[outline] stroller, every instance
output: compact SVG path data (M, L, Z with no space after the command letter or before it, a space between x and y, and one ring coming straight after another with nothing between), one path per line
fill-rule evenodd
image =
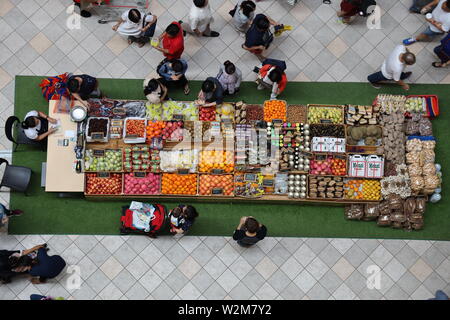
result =
M167 210L165 206L160 204L142 204L146 209L152 210L152 218L147 223L147 227L142 226L142 221L135 221L139 218L136 217L136 211L130 208L130 206L123 206L122 209L120 235L137 234L147 235L152 238L156 238L156 234L162 230L165 225L167 218ZM133 203L130 205L133 206Z

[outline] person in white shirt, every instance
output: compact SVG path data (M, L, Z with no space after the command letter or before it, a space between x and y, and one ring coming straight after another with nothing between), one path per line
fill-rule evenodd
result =
M236 67L233 63L228 60L220 67L219 73L216 78L218 79L224 91L224 95L232 95L238 92L240 88L240 86L242 79L242 74L241 70Z
M409 51L404 45L397 45L393 51L386 59L383 63L380 71L375 73L368 76L368 80L374 88L379 89L380 87L378 83L388 81L394 81L398 84L405 90L409 90L409 85L402 81L406 79L413 73L411 72L403 72L406 66L412 65L416 62L416 58L414 54Z
M450 0L434 0L423 8L420 12L424 14L429 11L432 7L436 6L434 10L430 13L426 15L426 20L428 23L428 27L420 35L403 40L403 44L410 45L416 42L421 41L428 41L438 36L450 31Z
M142 14L139 10L135 9L131 9L124 12L119 20L116 25L113 26L112 29L122 35L128 38L128 44L132 44L133 42L137 42L139 47L143 47L150 39L154 34L156 26L157 18L156 16L149 13L147 14Z
M161 81L161 79L156 79L152 78L154 79L145 79L144 82L144 94L148 100L151 104L157 104L169 99L168 94L168 89Z
M47 138L51 134L58 130L55 128L49 128L48 123L56 124L57 120L52 118L48 116L44 113L39 111L34 110L27 113L24 120L21 124L22 129L23 129L25 134L28 138L32 140L41 141Z
M188 33L198 35L196 36L214 37L218 37L219 33L215 31L211 31L210 26L213 21L214 21L209 3L209 0L193 0L193 5L190 10L188 18L188 23L182 23L182 29Z
M234 11L232 22L236 30L241 33L245 34L254 18L256 6L254 2L249 0L239 0L235 8L233 9Z

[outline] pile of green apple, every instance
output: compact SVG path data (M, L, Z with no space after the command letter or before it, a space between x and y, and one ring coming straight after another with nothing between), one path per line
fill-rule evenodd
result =
M94 156L93 150L86 150L85 157L85 170L88 171L100 172L103 171L122 171L122 155L120 150L106 150L104 156Z
M410 97L412 98L408 98L405 103L405 111L419 113L423 112L425 108L424 107L426 103L424 98L418 97Z
M335 124L344 122L343 121L343 115L342 108L334 107L322 107L318 106L316 107L309 107L308 110L308 123L321 123L323 119L324 120L328 120Z

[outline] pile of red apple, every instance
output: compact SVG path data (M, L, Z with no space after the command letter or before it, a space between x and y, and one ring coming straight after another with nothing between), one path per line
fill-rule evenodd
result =
M183 122L181 121L168 121L170 122L166 122L166 124L162 131L162 138L163 140L176 141L181 141L183 138Z
M327 175L342 176L346 175L346 160L344 159L334 158L333 156L329 156L324 160L310 160L310 174L315 175Z
M117 194L121 194L122 190L122 174L110 174L110 178L102 178L97 176L94 172L93 174L86 174L86 194L105 195Z
M124 194L131 194L135 195L142 194L158 194L160 190L160 180L158 175L150 173L146 177L140 178L142 177L135 177L133 173L128 173L130 174L125 174L124 189Z
M201 107L199 111L199 120L202 121L214 121L216 120L216 116L215 107Z

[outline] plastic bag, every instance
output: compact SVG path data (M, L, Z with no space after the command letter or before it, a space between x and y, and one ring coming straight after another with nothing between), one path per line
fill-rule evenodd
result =
M424 179L425 188L433 190L439 187L440 181L439 177L436 175L426 175L425 174Z
M365 207L364 220L374 220L378 218L379 214L379 204L366 204Z
M406 122L406 124L405 133L408 135L414 135L418 133L419 131L419 123L414 121L411 119Z
M397 194L391 194L386 197L386 202L388 203L389 207L390 210L392 211L396 210L397 211L403 211L403 201L401 197Z
M416 206L416 199L414 198L408 198L407 200L406 198L404 205L404 209L405 215L409 217L411 215L415 212Z
M426 202L425 198L417 198L416 201L416 207L415 212L423 214L425 213L426 206Z
M415 176L410 178L411 184L411 189L416 192L421 191L424 187L424 181L423 177L419 176Z
M409 165L408 166L408 172L410 177L417 176L421 176L422 174L422 167L417 164L411 164Z
M364 215L363 205L353 204L349 206L346 206L345 209L345 219L350 220L360 220Z
M377 225L380 226L390 226L391 224L390 215L382 215L378 218L377 223Z
M435 163L425 163L422 169L423 175L435 175L436 173L436 168L434 164Z
M434 165L435 159L435 152L433 150L429 149L424 149L426 150L422 150L421 154L423 161L423 163L433 163Z
M432 136L433 134L432 128L432 124L430 120L428 118L422 117L419 121L419 131L421 136Z

